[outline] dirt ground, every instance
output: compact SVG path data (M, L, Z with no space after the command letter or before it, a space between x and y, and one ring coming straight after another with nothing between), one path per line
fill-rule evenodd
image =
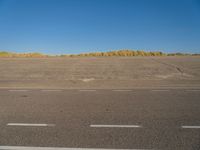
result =
M53 89L55 88L66 89L119 89L163 87L192 87L190 88L200 87L200 56L181 56L177 57L173 56L174 57L101 57L97 58L93 57L59 58L0 58L0 88L48 88Z

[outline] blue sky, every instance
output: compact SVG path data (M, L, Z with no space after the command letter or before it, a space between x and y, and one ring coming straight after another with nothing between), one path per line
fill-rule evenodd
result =
M89 52L92 51L101 51L123 49L160 50L166 52L187 52L200 53L200 0L0 0L0 50L4 50L16 52L40 52L52 54Z

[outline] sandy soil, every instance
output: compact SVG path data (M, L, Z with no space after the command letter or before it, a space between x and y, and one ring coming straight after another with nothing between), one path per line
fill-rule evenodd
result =
M3 88L73 88L83 89L88 88L94 89L95 88L113 88L115 89L122 88L158 87L171 87L175 86L186 87L200 87L200 56L185 56L183 57L104 57L96 58L92 57L72 58L0 58L0 87Z

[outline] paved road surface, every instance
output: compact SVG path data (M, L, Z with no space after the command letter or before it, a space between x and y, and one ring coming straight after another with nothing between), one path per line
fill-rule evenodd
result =
M110 89L104 90L97 90L93 89L89 90L63 90L55 89L51 90L39 89L0 89L0 149L8 150L9 149L40 149L37 147L50 147L57 150L60 147L66 148L66 150L74 150L68 148L86 148L85 150L92 148L117 149L140 149L179 150L200 150L200 88L190 89L174 89L135 89L125 90L121 89L115 90Z

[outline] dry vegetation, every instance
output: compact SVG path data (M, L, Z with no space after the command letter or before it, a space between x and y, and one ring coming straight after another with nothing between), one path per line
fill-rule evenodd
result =
M35 57L40 58L44 57L48 57L50 56L39 53L12 53L3 51L1 52L0 53L0 57L6 57L10 58L14 57L15 59L15 57L26 58L28 57L33 58Z
M67 55L69 54L60 55L56 55L52 56L40 53L13 53L4 51L0 51L0 57L6 57L10 58L14 57L29 58L29 57L31 58L38 57L36 58L51 57L89 57L87 56L97 57L106 56L104 57L115 56L130 56L128 57L135 56L186 56L190 55L192 56L196 55L200 55L200 54L196 54L180 53L164 53L159 51L149 52L148 52L141 50L133 51L135 50L118 50L118 51L100 52L85 53L77 54L73 54Z

